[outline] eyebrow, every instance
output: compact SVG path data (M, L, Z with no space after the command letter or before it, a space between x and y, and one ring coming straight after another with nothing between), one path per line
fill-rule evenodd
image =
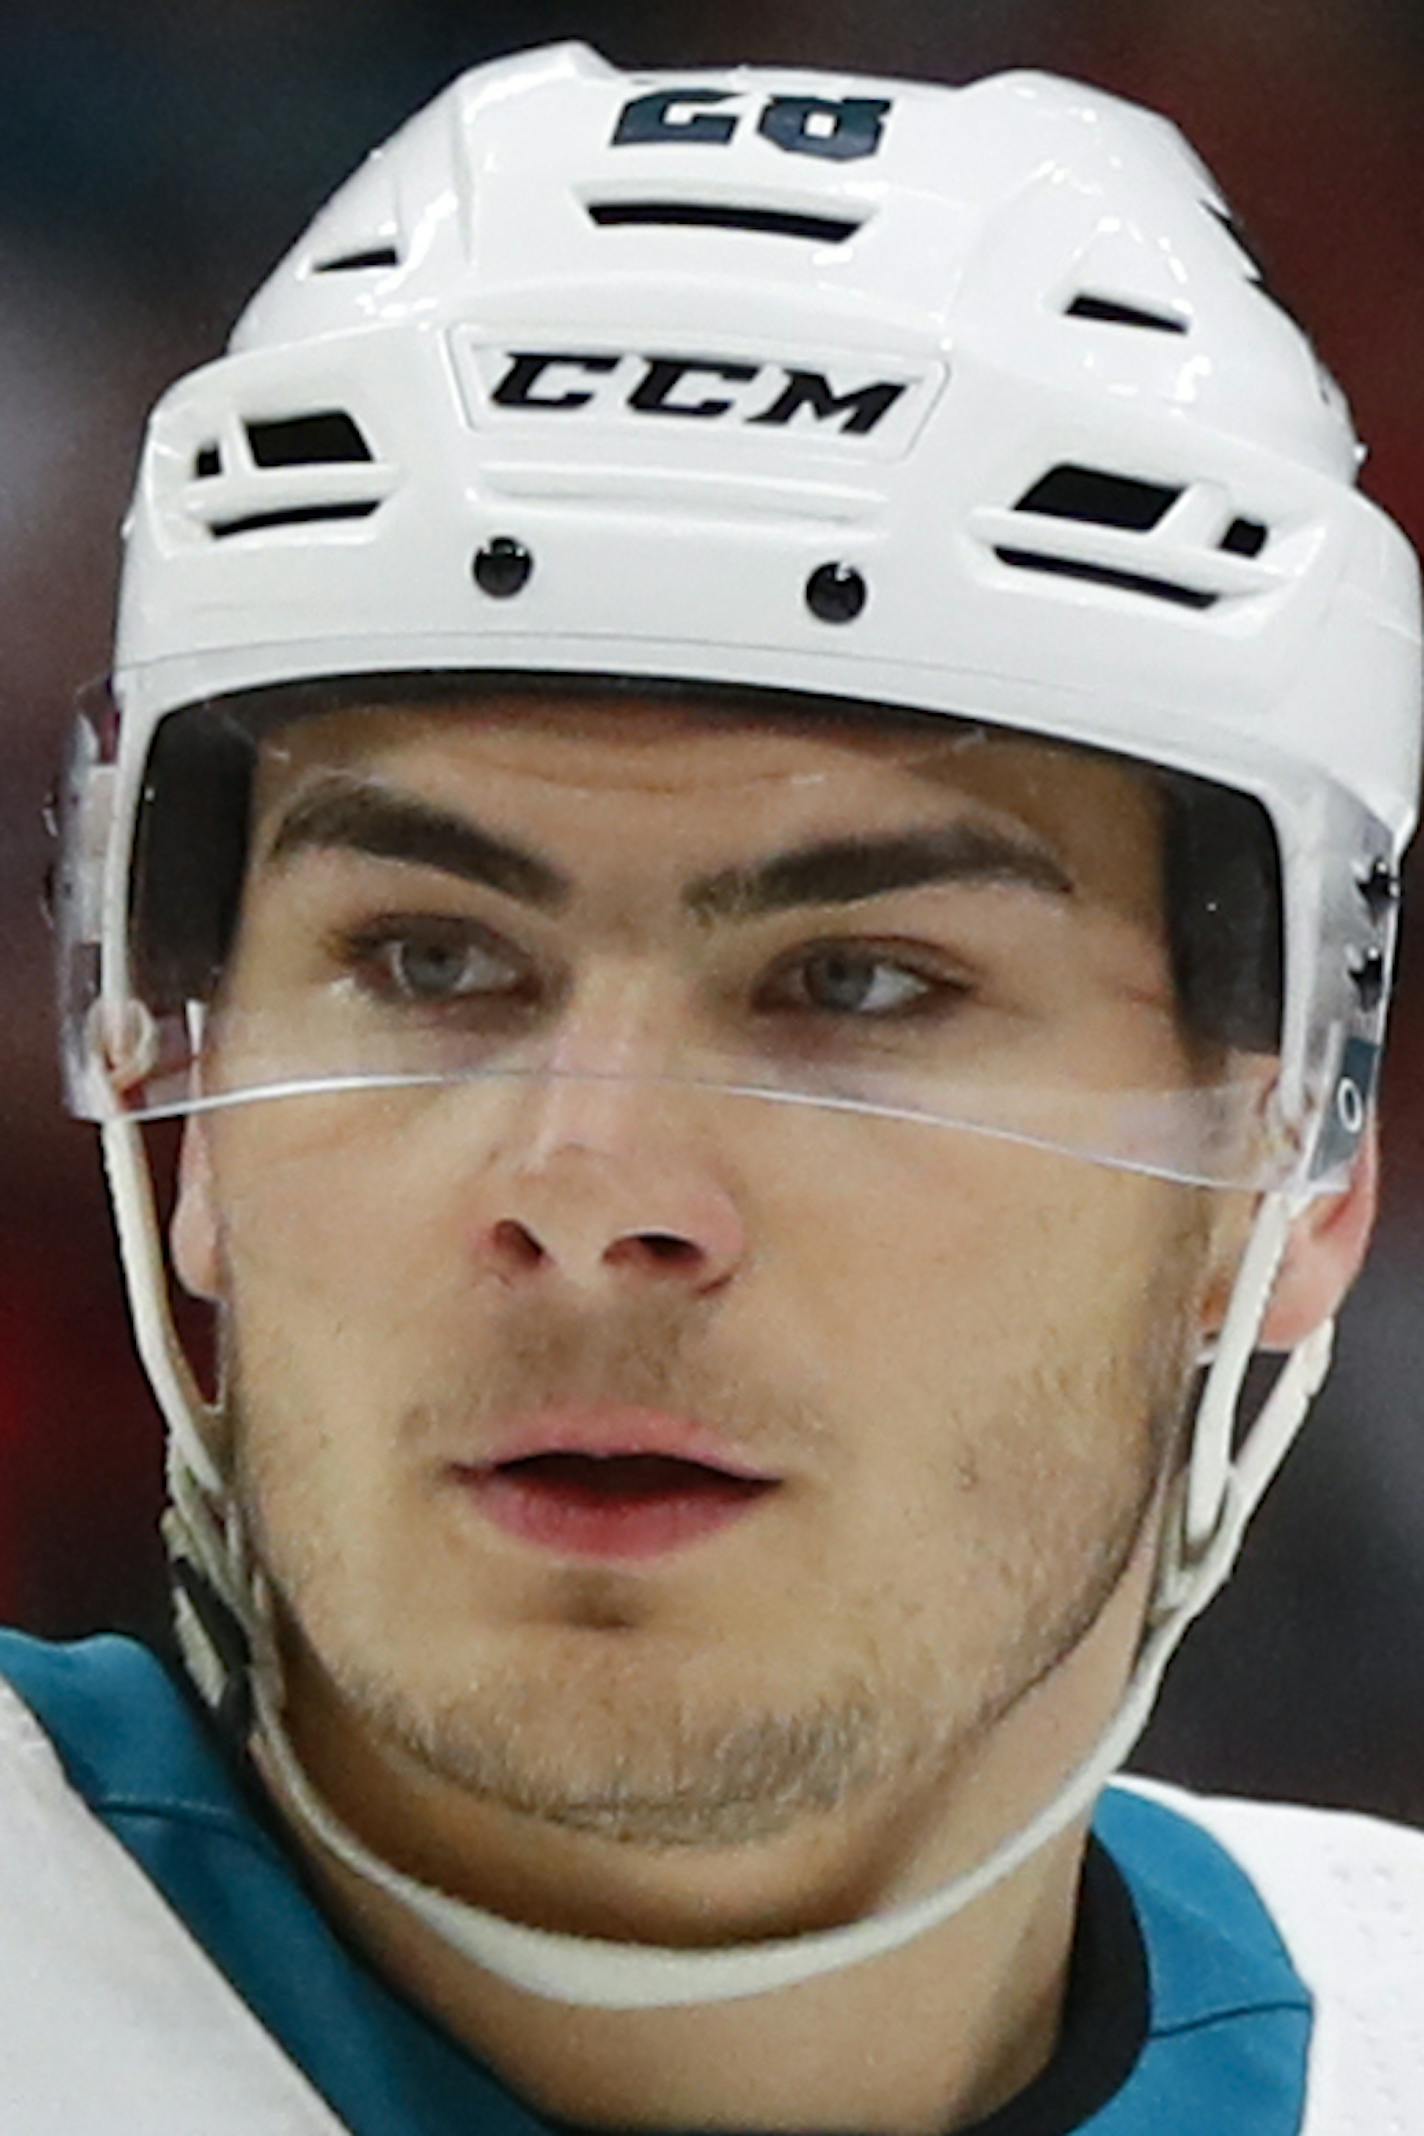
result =
M1013 887L1054 899L1073 895L1074 881L1049 849L1031 839L970 818L891 834L821 840L783 852L757 864L722 869L693 880L683 892L684 907L701 922L743 921L807 905L849 904L901 889L944 883ZM267 865L282 863L304 850L344 850L436 869L550 911L564 908L574 894L574 879L540 855L414 796L399 793L344 774L331 774L307 787L283 817L266 855Z
M373 786L344 775L332 775L313 783L295 802L283 818L266 856L268 864L283 862L305 849L347 850L379 858L429 867L498 890L523 902L555 911L568 903L574 887L570 878L546 859L484 829L466 817L454 815L420 799Z
M878 837L870 836L822 841L784 853L750 869L732 868L702 878L689 886L684 900L699 919L749 919L807 904L850 903L896 890L947 882L1012 887L1055 898L1072 896L1075 884L1059 861L1039 843L971 819Z

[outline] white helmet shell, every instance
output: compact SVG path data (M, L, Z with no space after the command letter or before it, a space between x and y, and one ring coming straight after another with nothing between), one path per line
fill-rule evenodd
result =
M1099 92L1036 74L1003 75L960 90L763 70L628 78L569 44L478 69L455 83L349 180L244 313L228 356L185 379L156 411L130 531L117 662L126 710L154 715L200 692L362 668L527 666L745 680L992 713L1257 787L1282 762L1323 772L1400 835L1415 787L1417 600L1413 557L1398 530L1351 486L1359 451L1341 399L1293 321L1261 287L1211 182L1170 124ZM514 597L480 590L473 560L499 540L527 552L528 577ZM819 613L807 589L827 565L864 590Z

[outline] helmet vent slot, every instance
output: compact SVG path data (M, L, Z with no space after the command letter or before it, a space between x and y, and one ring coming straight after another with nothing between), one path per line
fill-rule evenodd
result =
M1233 212L1210 201L1203 201L1202 206L1228 236L1245 262L1247 280L1265 298L1276 306L1309 341L1309 336L1289 303L1278 288L1262 257L1258 243Z
M1251 558L1259 555L1267 540L1268 530L1263 523L1243 517L1233 518L1219 545L1222 551Z
M400 255L395 245L373 245L373 246L316 262L311 271L318 274L350 273L392 268L400 265Z
M1179 316L1154 310L1090 292L1080 292L1065 309L1066 316L1102 323L1154 331L1184 334L1188 332L1188 322Z
M367 518L378 509L381 499L366 499L292 505L246 514L232 519L210 522L210 531L214 538L220 539L272 529L323 522L347 521Z
M1143 574L1097 564L1086 560L1053 555L996 545L994 553L1001 562L1012 567L1070 577L1143 595L1202 612L1216 605L1219 597L1216 593Z
M216 443L203 444L195 453L193 465L193 479L210 479L219 476L222 471L222 466L220 450Z
M1015 510L1140 532L1152 530L1184 492L1180 488L1064 462L1048 471L1019 498Z
M246 422L247 440L255 463L260 468L294 467L337 463L370 462L374 455L351 415L334 409L278 420Z
M646 226L715 228L745 233L789 237L806 241L837 244L846 242L863 226L860 220L796 211L702 201L632 200L596 201L588 204L589 217L600 227Z

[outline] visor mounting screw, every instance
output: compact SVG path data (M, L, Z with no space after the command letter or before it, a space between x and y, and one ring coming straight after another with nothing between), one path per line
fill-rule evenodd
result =
M808 579L805 590L808 607L818 619L827 623L844 623L854 620L865 606L869 590L860 572L845 563L828 563L816 569Z
M1386 860L1377 858L1356 874L1357 887L1374 923L1379 924L1398 901L1400 889L1399 879Z
M1364 1102L1358 1086L1353 1080L1347 1077L1338 1086L1336 1097L1337 1114L1343 1128L1352 1136L1358 1135L1363 1129L1365 1118Z
M473 577L482 591L493 598L509 598L519 593L527 583L533 571L533 558L525 545L511 538L502 536L493 538L477 551L472 564Z
M1371 949L1349 964L1349 973L1361 1010L1367 1013L1373 1012L1379 1005L1383 997L1385 984L1385 958L1379 950Z

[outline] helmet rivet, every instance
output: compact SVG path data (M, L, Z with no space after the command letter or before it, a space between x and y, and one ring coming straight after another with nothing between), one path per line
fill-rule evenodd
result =
M865 580L859 571L843 563L827 563L813 572L806 584L806 601L812 612L825 623L844 623L856 619L866 604L868 589Z
M521 543L509 537L496 537L484 545L475 555L472 566L474 579L483 592L494 598L508 598L520 592L527 583L533 571L533 559L528 549Z
M1368 866L1358 871L1355 878L1358 891L1373 920L1378 926L1399 900L1399 878L1386 859L1376 857Z
M1337 1113L1343 1128L1351 1135L1357 1135L1363 1129L1365 1114L1363 1101L1359 1088L1353 1080L1347 1078L1342 1080L1338 1087L1336 1099Z

